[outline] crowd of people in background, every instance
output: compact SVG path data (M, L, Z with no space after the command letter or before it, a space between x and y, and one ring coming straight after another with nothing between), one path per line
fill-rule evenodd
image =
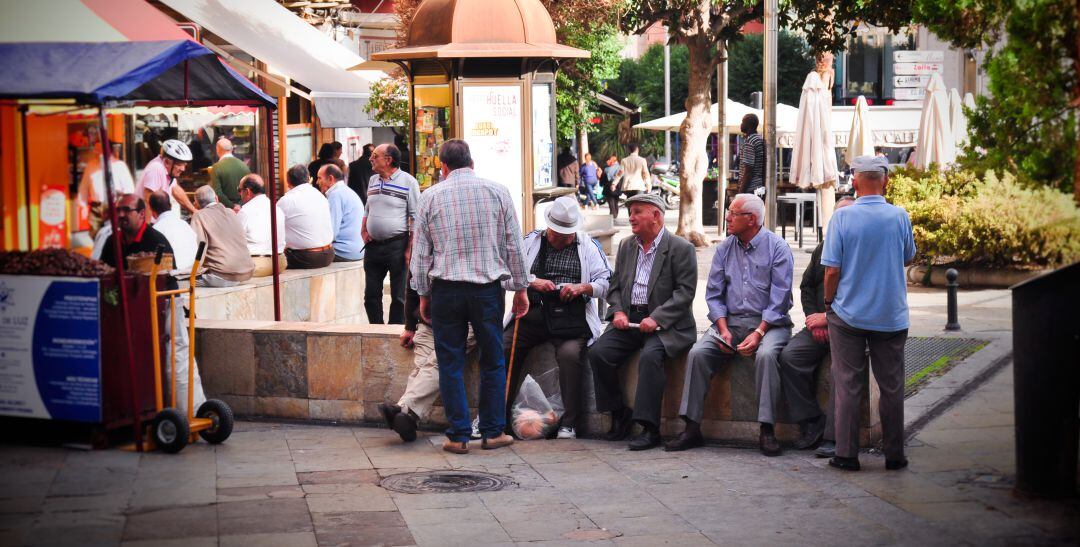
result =
M610 155L601 167L586 153L580 162L568 148L559 157L558 182L584 194L557 198L544 212L544 228L522 236L516 210L505 185L476 176L468 143L453 138L440 146L441 182L421 194L417 180L403 169L402 151L394 144L364 147L362 156L346 166L339 143L326 143L309 165L293 165L286 173L286 190L276 203L278 242L274 250L270 228L271 206L264 180L233 155L230 140L219 138L209 184L195 189L193 202L176 180L192 161L191 150L178 140L164 141L160 154L117 202L122 257L163 249L173 257L172 274L204 287L230 287L272 273L274 254L279 255L278 269L309 269L365 259L365 311L371 324L384 323L383 283L390 278L389 323L405 325L400 344L415 350L415 365L402 398L379 406L388 427L410 442L440 393L449 425L445 450L463 455L474 438L487 450L510 445L508 403L522 386L523 361L534 347L551 343L563 410L551 437L576 438L582 411L583 368L591 367L597 410L610 415L609 441L628 440L630 451L661 446L661 405L672 358L687 354L678 415L685 427L663 447L675 452L704 445L705 401L712 377L742 357L754 366L760 452L771 457L782 452L774 430L783 403L801 430L795 449L815 448L837 468L857 471L858 413L867 346L879 385L887 469L902 469L907 463L903 450L903 350L908 324L903 267L916 253L907 213L884 202L888 163L881 155L861 157L851 163L859 199L841 199L824 240L815 249L800 286L806 326L792 338L793 255L786 241L764 227L765 210L756 117L743 119L740 190L726 212L727 237L715 249L705 288L709 327L699 339L692 307L698 286L698 263L693 245L665 230L666 199L652 192L648 164L634 144L623 159ZM632 236L621 240L613 266L599 244L583 230L583 208L598 209L597 190L617 217L620 197L625 196ZM474 348L480 351L480 414L471 422L464 384L465 357ZM815 372L830 349L833 357L833 394L825 410L818 406L814 389ZM94 256L115 265L117 254L107 221L98 234ZM619 371L637 353L637 391L624 396ZM187 335L172 330L178 362L187 363ZM104 193L92 179L79 191L89 201ZM504 317L504 291L513 291L512 308ZM205 246L198 271L194 267L198 247ZM606 329L598 311L606 301ZM200 385L195 385L197 403L204 399Z

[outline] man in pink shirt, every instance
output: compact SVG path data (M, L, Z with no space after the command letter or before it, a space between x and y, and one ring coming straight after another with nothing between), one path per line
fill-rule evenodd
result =
M169 195L172 203L172 210L179 212L180 206L192 213L197 210L175 178L181 174L192 159L192 154L187 145L180 141L171 138L163 143L160 155L148 163L135 189L135 195L139 196L148 201L150 195L157 191L162 191Z

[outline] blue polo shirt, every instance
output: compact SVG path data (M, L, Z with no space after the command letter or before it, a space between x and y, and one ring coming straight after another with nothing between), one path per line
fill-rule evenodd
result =
M916 251L910 219L905 210L887 203L882 195L858 197L854 205L836 211L829 223L821 258L821 265L840 268L839 285L831 307L842 320L853 327L872 331L891 332L907 329L909 324L904 263L913 259Z

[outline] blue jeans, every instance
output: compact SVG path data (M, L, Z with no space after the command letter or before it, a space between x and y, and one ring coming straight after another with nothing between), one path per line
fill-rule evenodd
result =
M446 432L448 439L457 442L469 441L471 433L471 424L463 374L466 358L466 339L470 323L475 334L480 360L479 427L483 438L499 437L505 429L505 394L506 378L503 345L502 323L505 305L504 292L497 282L483 285L435 280L432 287L430 309L435 349L439 371L439 385L446 416L450 426Z
M585 193L586 205L599 205L595 194L597 183L596 181L590 183L583 181L580 188L579 187L580 193Z

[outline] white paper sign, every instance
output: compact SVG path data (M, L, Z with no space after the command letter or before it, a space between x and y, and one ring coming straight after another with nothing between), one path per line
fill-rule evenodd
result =
M893 80L895 88L910 88L912 87L925 88L932 76L926 75L911 75L909 76L894 76Z
M894 97L896 100L907 101L917 101L923 99L925 96L925 88L896 88L894 91Z
M521 87L517 85L495 85L491 86L465 86L462 90L462 124L464 140L469 144L477 175L502 184L507 187L514 202L519 224L522 218L523 185L522 174L523 167L522 105Z
M893 51L894 62L899 63L940 63L944 61L944 51Z
M895 63L893 66L893 73L899 75L920 75L938 73L943 73L943 65L940 63L934 63Z

